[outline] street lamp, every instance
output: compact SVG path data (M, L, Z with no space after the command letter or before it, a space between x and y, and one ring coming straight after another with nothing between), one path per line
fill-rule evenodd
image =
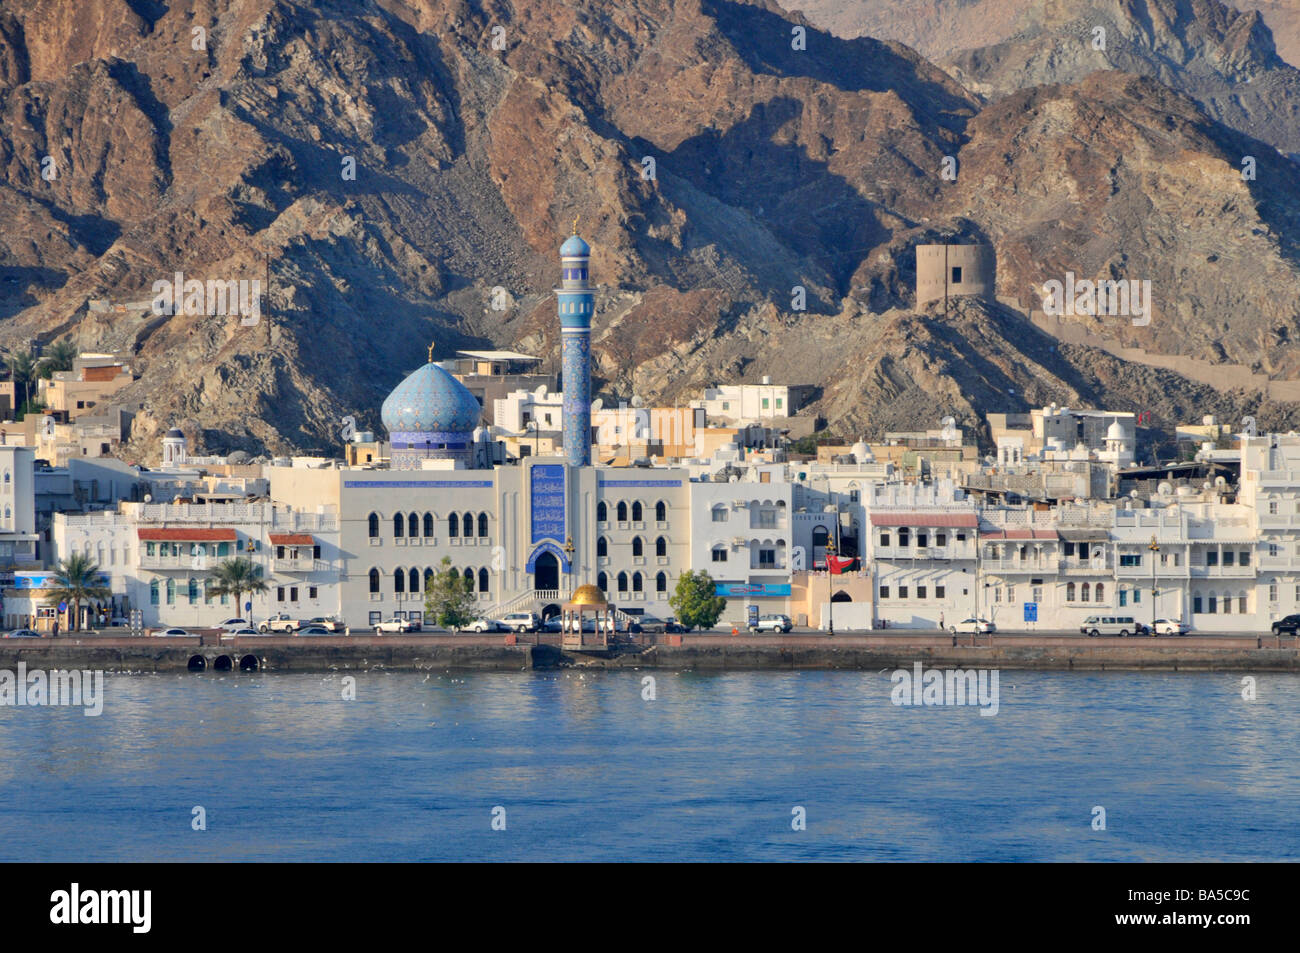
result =
M833 538L828 540L825 550L828 579L828 636L833 637L834 633L833 620L833 597L831 592L832 586L832 561L835 555L836 551Z
M572 538L568 537L563 547L568 568L569 582L569 591L572 592L573 588L572 584L573 562L573 557L575 550Z
M1156 635L1156 622L1157 606L1156 604L1158 592L1156 585L1156 558L1160 550L1155 534L1153 535L1147 549L1151 552L1152 596L1151 602L1152 620L1151 634L1154 638Z

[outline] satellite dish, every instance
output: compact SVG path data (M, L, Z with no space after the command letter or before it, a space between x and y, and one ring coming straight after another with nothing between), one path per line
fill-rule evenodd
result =
M1129 495L1130 499L1137 499L1139 494L1138 495L1138 490L1134 489L1129 491Z
M1167 482L1161 482L1157 488L1158 494L1163 497L1166 497L1172 494L1173 488L1171 484Z
M591 407L592 412L594 413L602 409L603 405L602 399L598 398L592 402Z
M639 408L643 406L644 402L642 398L638 395L633 395L630 403L633 408Z
M153 499L152 494L146 493L143 498L145 503L150 503Z
M1216 477L1214 482L1216 487L1226 487L1227 483L1226 479L1222 476Z
M534 397L539 400L545 398L547 391L547 385L542 384L538 386L534 392Z

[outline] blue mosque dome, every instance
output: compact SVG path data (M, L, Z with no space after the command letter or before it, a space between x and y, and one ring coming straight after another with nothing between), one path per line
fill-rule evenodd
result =
M469 434L480 424L481 408L476 398L464 385L435 363L430 362L410 374L391 392L382 405L381 419L388 432L461 433Z
M562 245L560 249L560 253L562 257L590 256L590 247L586 241L575 234L566 240Z

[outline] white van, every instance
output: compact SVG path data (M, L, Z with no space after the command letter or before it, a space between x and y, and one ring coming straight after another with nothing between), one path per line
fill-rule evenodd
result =
M540 623L537 617L533 612L515 612L502 617L497 621L500 625L510 631L522 633L535 631Z
M1082 633L1091 637L1104 636L1113 636L1126 637L1137 634L1138 630L1134 617L1093 616L1086 619L1080 629Z

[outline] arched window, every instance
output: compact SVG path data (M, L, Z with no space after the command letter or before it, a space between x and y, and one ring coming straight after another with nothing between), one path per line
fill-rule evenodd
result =
M409 587L409 591L414 594L420 592L420 576L417 568L411 568L408 575Z
M597 540L597 557L604 557L608 556L608 542L605 536L600 536Z
M393 534L395 538L402 538L404 535L405 517L399 513L394 515L393 520Z
M478 585L479 591L485 593L489 591L489 574L487 568L480 568L478 575Z
M394 589L395 593L404 593L405 589L405 571L399 568L394 571Z
M463 530L463 536L467 538L474 536L474 523L473 516L467 512L463 516L462 522Z
M1066 602L1072 602L1076 600L1076 590L1075 583L1071 582L1067 584L1066 591Z
M150 582L150 601L151 605L158 605L160 598L159 580L155 579Z
M633 573L632 580L632 592L643 592L643 582L642 575L639 571Z
M380 591L380 571L374 567L369 570L369 592L377 595Z
M656 520L662 522L667 520L667 504L663 501L658 501L655 505L655 516Z
M431 568L425 568L423 575L424 586L423 591L427 592L430 584L435 577L435 571Z
M598 522L606 522L608 519L608 513L606 503L602 500L597 503L596 518Z
M620 572L617 577L617 584L618 592L625 593L628 591L628 578L626 572Z
M667 541L665 537L661 536L656 539L656 557L663 557L667 556Z
M199 584L197 579L190 579L188 583L188 600L191 605L196 604L199 599Z
M634 501L632 505L632 521L642 521L644 516L641 501Z
M466 591L471 593L474 592L475 576L474 571L470 568L466 567L463 572L463 576L465 581L465 587Z
M719 503L713 505L711 509L711 518L713 523L727 522L729 519L729 512L725 504Z
M418 538L420 526L419 523L419 518L417 514L413 512L408 516L408 535L412 538Z
M432 513L426 512L423 517L423 537L430 538L434 536L434 517Z
M597 586L601 589L602 593L608 591L608 583L607 574L603 571L597 574Z
M379 538L380 532L380 519L377 513L371 512L368 518L368 536L372 539Z
M1091 588L1089 582L1084 582L1081 586L1081 593L1080 602L1090 602L1090 594Z
M900 527L898 531L898 543L900 547L906 547L910 545L910 529L906 527Z
M667 592L667 574L661 571L656 574L656 592Z
M459 517L455 514L450 514L448 517L448 536L452 538L458 537L459 533Z
M643 542L641 537L637 536L632 539L632 553L634 557L639 557L643 556Z
M486 513L480 513L478 516L478 536L481 538L487 538L489 534L489 530L488 517Z
M618 502L616 510L617 514L617 520L621 522L627 521L628 517L628 509L625 501Z
M166 582L166 601L169 606L175 603L175 581L169 578Z
M825 526L819 525L813 528L812 541L814 547L825 547L829 539L829 532Z
M1095 593L1095 601L1099 603L1104 602L1104 584L1100 582L1096 584Z

